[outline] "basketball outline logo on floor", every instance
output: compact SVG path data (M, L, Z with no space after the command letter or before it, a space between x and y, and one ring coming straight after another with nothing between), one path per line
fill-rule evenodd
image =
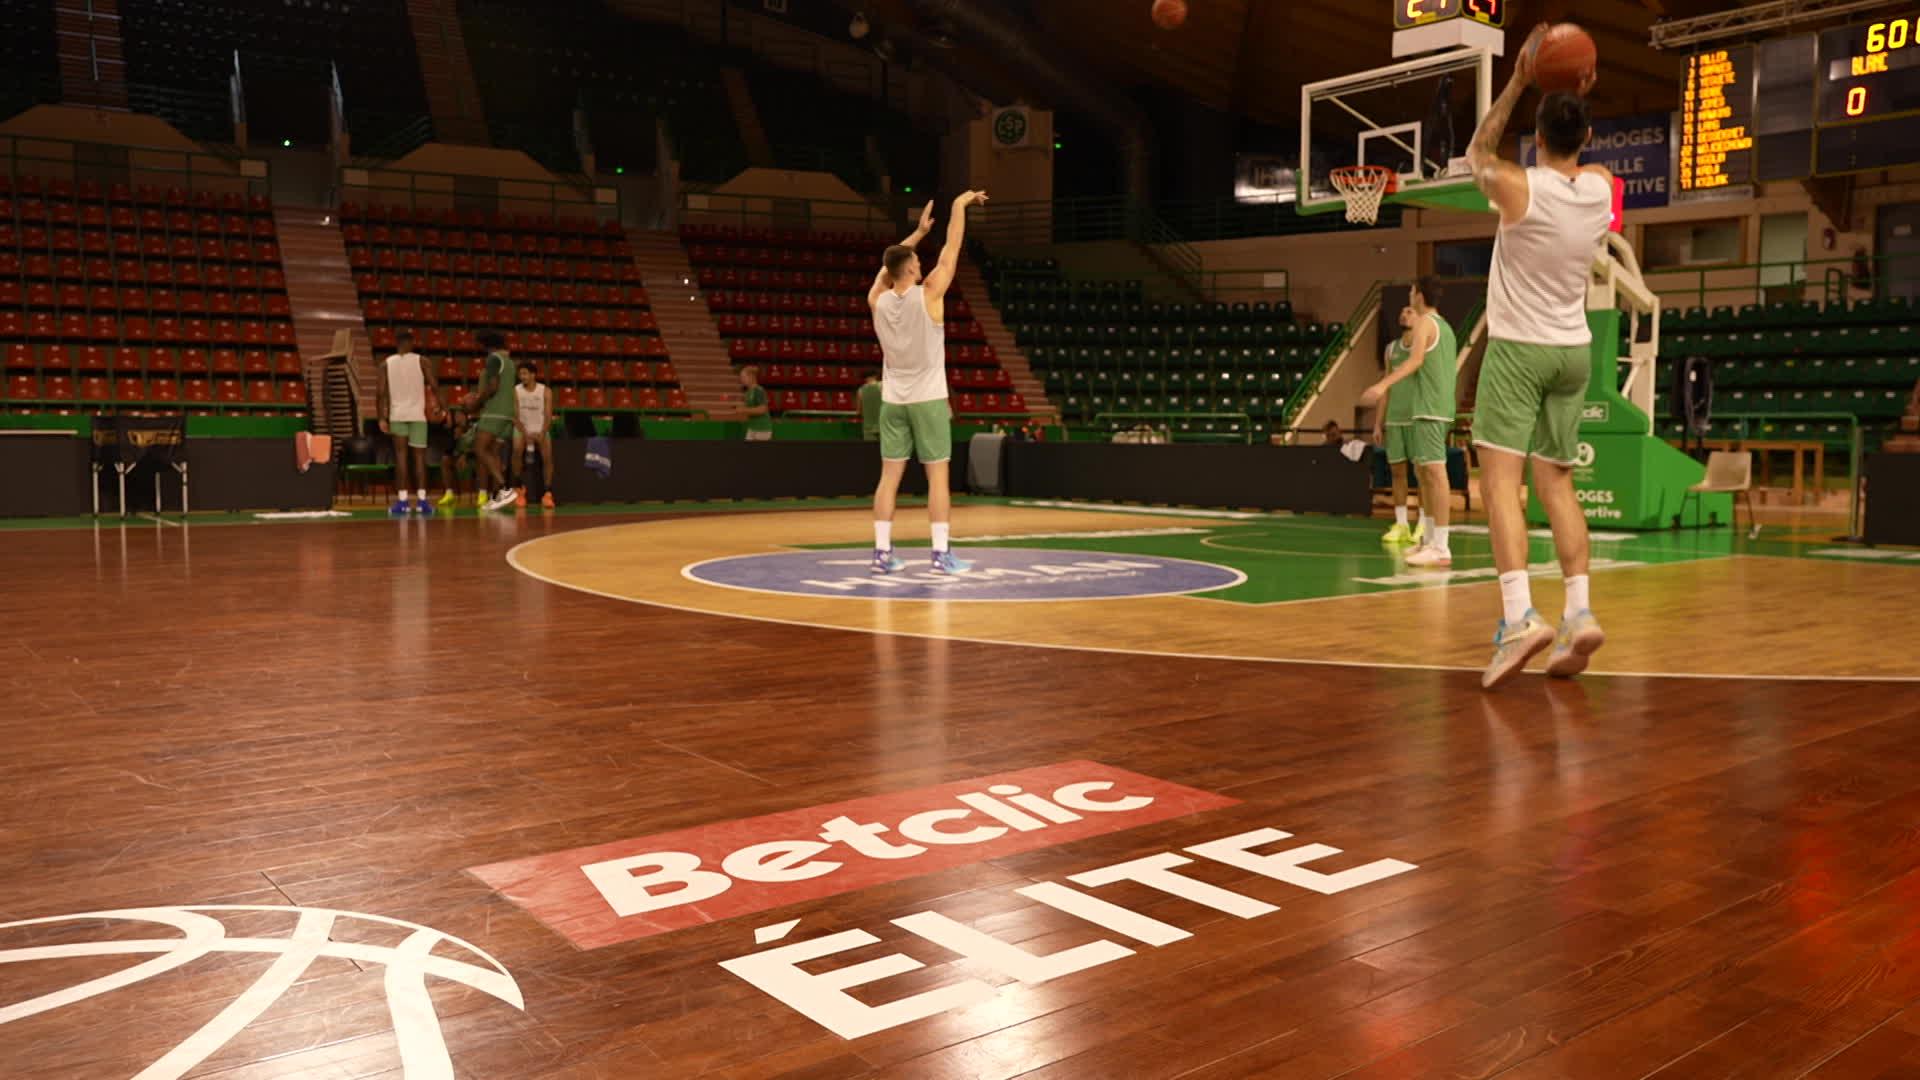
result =
M426 983L427 974L456 982L524 1010L525 1002L515 980L493 956L458 937L405 920L333 909L266 905L198 905L107 910L0 923L0 931L99 920L145 922L174 928L182 937L98 940L0 950L0 964L117 955L159 954L151 959L116 972L18 1002L0 1004L0 1026L65 1007L130 986L220 952L273 954L276 958L266 971L211 1019L137 1074L135 1080L175 1080L188 1074L254 1022L297 983L315 959L325 956L382 965L388 1005L405 1080L454 1080L453 1066ZM294 929L283 938L229 936L225 924L208 912L281 912L298 916ZM331 931L341 920L363 920L412 931L398 946L385 946L332 940ZM449 942L484 960L487 967L431 954L440 942Z
M974 568L961 576L936 573L912 562L923 557L918 549L897 552L909 568L893 574L873 574L864 549L788 550L708 559L682 567L682 577L702 585L775 595L841 599L1011 603L1124 599L1202 594L1240 586L1248 580L1244 571L1214 563L1175 557L1072 550L995 547L970 549L964 554Z

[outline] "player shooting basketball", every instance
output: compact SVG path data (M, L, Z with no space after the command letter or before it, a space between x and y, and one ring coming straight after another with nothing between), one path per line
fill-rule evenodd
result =
M1477 185L1499 214L1486 306L1490 339L1478 382L1472 441L1481 449L1482 481L1503 608L1494 654L1481 680L1488 689L1505 681L1551 644L1547 674L1567 677L1582 671L1605 638L1589 606L1589 552L1586 520L1575 496L1571 472L1578 455L1580 414L1592 366L1586 295L1591 264L1611 224L1612 176L1602 165L1581 165L1578 157L1592 135L1586 95L1595 79L1589 70L1574 91L1544 93L1536 114L1537 165L1526 169L1499 156L1500 143L1514 109L1534 77L1539 48L1549 31L1537 26L1519 52L1511 80L1481 121L1467 153ZM1557 634L1532 607L1528 574L1528 539L1520 499L1521 482L1530 457L1534 492L1547 511L1566 587L1564 618Z

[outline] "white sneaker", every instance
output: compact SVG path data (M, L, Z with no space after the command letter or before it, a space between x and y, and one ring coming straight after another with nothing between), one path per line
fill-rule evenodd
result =
M517 502L519 497L517 492L513 489L504 489L492 500L484 504L483 509L489 511L498 511L510 506Z
M1444 549L1431 545L1422 545L1407 556L1407 565L1414 567L1450 567L1452 563L1450 550Z

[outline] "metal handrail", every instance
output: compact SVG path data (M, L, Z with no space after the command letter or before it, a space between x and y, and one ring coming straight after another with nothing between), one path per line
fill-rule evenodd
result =
M1379 303L1385 282L1375 280L1337 333L1327 341L1315 363L1304 376L1296 393L1290 396L1281 416L1282 425L1291 429L1306 404L1318 394L1335 360L1347 351L1358 326L1365 318L1368 311Z

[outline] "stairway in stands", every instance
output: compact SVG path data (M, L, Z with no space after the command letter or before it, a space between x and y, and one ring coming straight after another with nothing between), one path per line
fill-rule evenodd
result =
M123 110L129 107L118 0L55 0L55 31L63 101L71 104Z
M985 331L987 343L995 350L1000 364L1012 377L1015 391L1021 394L1027 404L1027 410L1044 421L1053 421L1057 414L1040 380L1034 376L1027 356L1016 343L1013 333L1006 327L996 307L991 301L986 279L970 258L964 257L959 261L956 282L962 294L969 299L975 318Z
M724 342L720 338L678 235L674 232L629 230L628 235L661 335L692 409L706 411L716 418L722 418L738 407L738 382Z
M454 0L408 0L407 9L437 140L487 146L489 137L481 98Z
M371 354L368 337L348 261L341 230L327 210L276 203L275 218L298 346L309 386L321 388L316 397L316 429L333 431L341 426L336 381L319 365L319 358L331 351L336 331L347 330L352 332L352 365L345 377L358 385L361 417L370 415L374 407ZM352 420L357 429L360 416Z

